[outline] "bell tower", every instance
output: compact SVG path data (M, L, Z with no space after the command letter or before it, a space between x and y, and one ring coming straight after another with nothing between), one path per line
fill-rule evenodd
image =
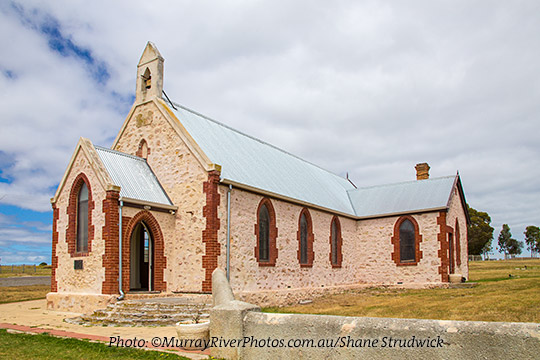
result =
M144 50L137 67L136 96L136 103L140 103L149 100L154 97L160 98L162 96L163 84L163 72L164 60L157 48L152 42L148 42Z

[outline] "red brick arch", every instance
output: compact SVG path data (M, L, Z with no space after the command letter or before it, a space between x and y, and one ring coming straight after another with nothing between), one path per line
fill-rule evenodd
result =
M330 232L329 239L330 249L329 258L332 268L342 268L342 261L343 257L342 252L342 244L343 242L341 230L341 225L338 216L334 215L330 223ZM332 257L332 251L333 247L332 240L332 224L336 223L337 231L336 247L337 257L337 262L334 263Z
M90 253L92 249L91 245L94 238L94 226L92 223L92 212L95 206L92 194L92 190L90 182L85 174L81 172L75 179L72 184L71 190L69 196L69 200L67 209L68 221L68 227L66 231L66 241L68 245L68 252L70 253L71 257L86 256ZM88 191L88 252L77 252L76 249L77 225L77 206L79 191L84 183L87 185Z
M298 218L298 229L297 233L298 247L297 256L299 263L301 267L312 267L314 259L314 252L313 248L314 238L312 220L309 210L307 208L303 208ZM307 262L302 264L301 257L301 221L302 215L305 215L306 220L307 224Z
M392 256L393 261L395 262L397 266L413 266L418 264L422 258L423 253L420 249L420 244L422 241L422 236L420 233L419 226L416 220L413 216L409 215L404 215L399 218L396 222L394 226L394 230L393 235L391 239L394 249ZM405 220L409 220L413 224L415 232L415 261L405 262L401 262L400 249L400 226Z
M123 285L124 292L128 292L130 289L130 244L133 232L135 228L140 222L144 222L148 227L153 238L153 263L154 267L153 276L153 290L158 291L166 291L166 283L163 278L164 270L166 267L166 258L164 254L164 238L157 219L148 211L144 210L139 212L132 218L123 218L128 220L124 233L123 242L123 249L122 253L123 257L122 263Z
M269 266L275 266L278 255L277 243L278 229L276 225L276 213L272 204L269 198L263 198L260 202L256 212L256 216L257 220L254 226L255 233L257 242L254 249L256 259L260 267ZM266 205L269 215L269 261L264 261L259 258L259 214L260 210L263 205Z

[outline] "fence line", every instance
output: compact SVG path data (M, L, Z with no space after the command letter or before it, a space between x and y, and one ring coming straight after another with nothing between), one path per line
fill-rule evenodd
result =
M1 265L0 268L0 273L36 273L37 271L38 266L34 264L20 264L18 265L13 264L9 265Z

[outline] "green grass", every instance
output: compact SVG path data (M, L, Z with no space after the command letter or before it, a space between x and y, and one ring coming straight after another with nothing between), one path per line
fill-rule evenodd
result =
M312 304L264 308L266 312L321 314L350 316L385 317L485 321L540 322L540 312L538 306L540 302L540 260L518 260L470 262L470 281L478 282L478 286L471 288L449 289L420 289L412 290L389 288L373 288L351 291L342 294L330 295L315 299Z
M84 340L59 338L50 336L45 334L32 335L26 334L12 334L3 329L0 329L0 359L35 360L33 359L55 360L86 359L84 360L117 359L188 359L178 355L169 353L154 351L148 351L140 349L109 347L102 343L97 343Z
M50 285L29 285L25 286L0 287L0 304L31 300L43 299L50 290L51 289Z

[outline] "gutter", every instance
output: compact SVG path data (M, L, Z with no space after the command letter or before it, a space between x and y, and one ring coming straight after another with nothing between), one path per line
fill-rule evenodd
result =
M223 184L231 186L233 185L238 188L250 192L295 204L308 207L312 209L323 211L331 214L345 217L354 220L362 220L410 214L414 214L445 210L449 210L447 206L441 206L429 208L424 208L407 210L394 212L359 216L348 213L346 213L310 203L271 192L253 187L248 185L243 184L224 178L219 181Z
M147 206L151 208L157 208L167 210L174 212L178 209L178 206L171 205L153 202L142 200L124 197L120 197L119 201L124 201L127 203L139 205L143 206Z

